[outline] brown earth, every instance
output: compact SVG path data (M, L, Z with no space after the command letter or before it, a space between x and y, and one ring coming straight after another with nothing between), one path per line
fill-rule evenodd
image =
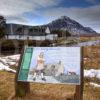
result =
M66 100L66 97L73 98L73 95L75 90L75 86L71 85L56 85L46 84L48 85L42 84L36 84L32 83L30 84L31 86L31 93L29 94L24 98L15 98L12 100ZM14 80L15 74L7 72L1 71L0 72L0 77L2 77L0 81L0 100L8 100L9 97L14 94ZM100 96L100 88L95 88L89 85L89 84L85 79L84 92L84 99L82 100L99 100Z
M75 90L75 86L71 85L61 85L53 84L55 85L49 84L44 85L46 84L40 84L30 83L31 93L29 94L24 98L14 98L14 100L17 100L15 99L20 100L66 100L66 96L70 98L73 98L73 95ZM0 100L6 100L14 94L14 80L15 74L8 72L0 71L0 77L2 77L2 79L0 81Z
M84 68L87 69L100 69L100 45L95 45L97 46L90 46L84 47L84 51L83 49L84 55L83 53L84 57Z

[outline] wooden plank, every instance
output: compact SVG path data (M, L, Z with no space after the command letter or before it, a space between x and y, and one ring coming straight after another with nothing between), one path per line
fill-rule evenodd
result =
M83 47L81 47L81 69L80 73L81 77L80 81L80 85L76 85L75 94L74 99L77 100L83 100L83 91L84 81L83 77L84 73L83 66Z

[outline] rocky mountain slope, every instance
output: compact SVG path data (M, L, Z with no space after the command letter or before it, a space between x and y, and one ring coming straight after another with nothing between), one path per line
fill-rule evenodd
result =
M49 22L46 26L50 27L51 30L62 30L66 31L66 30L72 34L70 35L96 35L97 33L97 32L93 30L93 29L89 27L85 27L76 21L66 16L63 16L55 20L50 23Z

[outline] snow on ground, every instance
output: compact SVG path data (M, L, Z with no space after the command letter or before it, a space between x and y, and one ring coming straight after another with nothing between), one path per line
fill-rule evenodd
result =
M95 87L99 87L100 89L100 85L92 82L90 82L90 85Z
M87 77L91 78L95 77L99 79L100 79L100 69L97 70L93 69L89 69L91 70L84 70L84 77Z
M94 41L82 42L71 46L90 46L100 44L100 40L95 40L97 41Z
M18 61L20 57L19 53L18 55L14 55L2 57L0 57L0 70L4 70L14 72L14 73L17 72L9 67L11 66L17 66L18 65Z
M8 67L10 66L3 65L0 61L0 70L4 70L16 73L16 71L10 68Z

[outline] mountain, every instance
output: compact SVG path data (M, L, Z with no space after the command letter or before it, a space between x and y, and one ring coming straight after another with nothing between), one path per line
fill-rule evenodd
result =
M50 23L47 24L46 26L47 26L52 30L62 30L67 31L71 33L71 35L94 35L98 34L98 33L89 27L85 27L76 21L66 16L61 16L61 17L55 20Z

